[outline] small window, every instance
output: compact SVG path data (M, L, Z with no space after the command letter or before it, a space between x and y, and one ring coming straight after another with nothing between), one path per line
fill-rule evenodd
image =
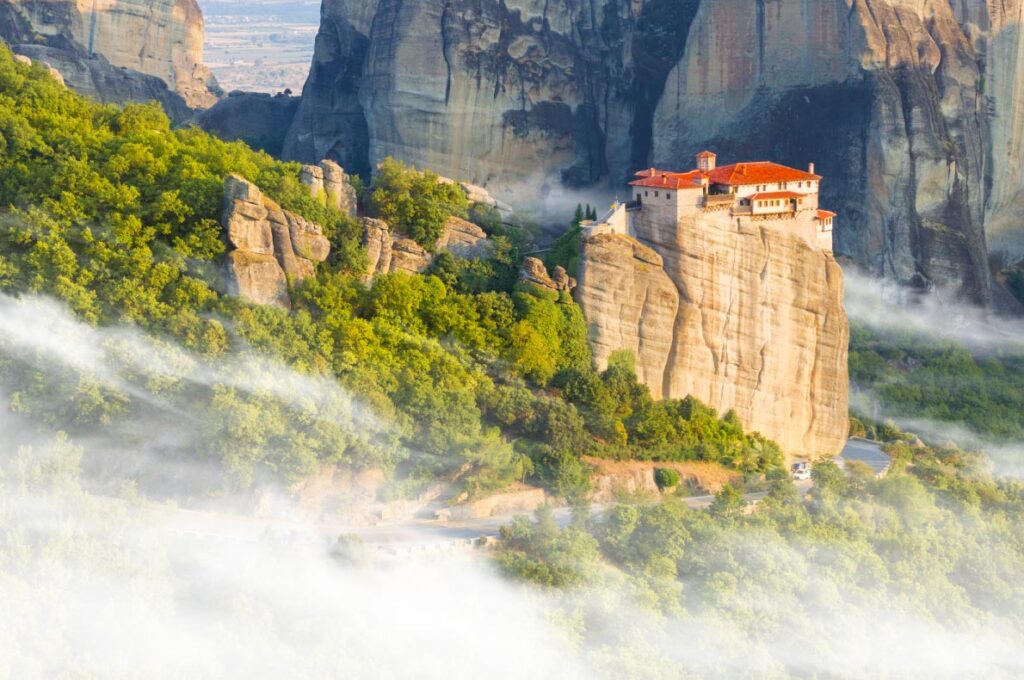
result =
M666 200L671 200L671 195L668 191L666 194Z
M649 193L648 191L644 191L644 195L645 197L649 197Z
M655 197L659 197L659 192L657 191L655 191L654 194Z

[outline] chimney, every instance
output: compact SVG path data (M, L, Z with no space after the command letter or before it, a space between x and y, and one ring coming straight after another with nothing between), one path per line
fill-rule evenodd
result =
M712 152L705 150L696 155L698 171L709 172L715 169L717 156Z
M815 165L813 162L809 163L808 170L809 174L815 174Z

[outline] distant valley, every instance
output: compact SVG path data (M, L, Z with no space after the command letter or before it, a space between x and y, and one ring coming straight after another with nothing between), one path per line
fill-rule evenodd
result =
M225 91L242 90L275 94L290 89L296 94L300 93L306 78L320 21L320 3L313 0L290 2L279 0L248 1L220 0L212 2L200 2L206 20L206 62Z

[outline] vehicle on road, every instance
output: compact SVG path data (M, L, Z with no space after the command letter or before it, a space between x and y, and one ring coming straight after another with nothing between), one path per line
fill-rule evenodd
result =
M811 465L807 462L798 462L793 465L791 469L791 473L794 480L798 481L811 480Z

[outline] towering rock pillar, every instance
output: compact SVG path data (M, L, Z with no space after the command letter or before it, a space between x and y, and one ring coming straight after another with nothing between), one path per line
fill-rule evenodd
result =
M114 66L159 79L173 92L180 96L189 108L207 108L217 101L217 88L212 75L203 63L205 29L203 15L196 0L0 0L0 37L17 48L23 45L31 48L33 57L47 57L64 75L71 86L107 101L137 98L143 88L135 85L128 96L118 96L117 74L113 72L88 75L79 72L95 71L94 57L100 57ZM51 50L53 54L41 54L40 49ZM87 88L76 87L80 83L87 83Z
M702 212L674 224L659 218L655 211L641 210L633 214L631 234L594 229L583 238L577 299L588 321L591 345L599 368L604 368L613 351L624 349L635 353L638 376L657 398L681 398L691 395L723 412L734 409L745 427L778 442L789 456L837 454L841 449L848 433L848 324L843 305L843 274L831 253L797 235L761 222L708 218Z

